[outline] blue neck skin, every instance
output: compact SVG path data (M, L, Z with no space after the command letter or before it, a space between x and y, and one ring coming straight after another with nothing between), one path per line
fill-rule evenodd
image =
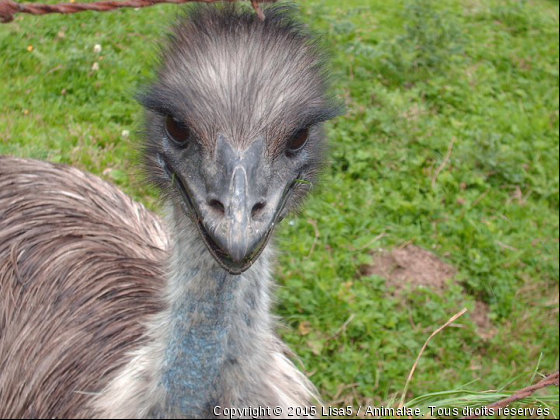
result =
M163 368L161 374L161 385L165 391L166 397L165 407L156 407L152 413L152 417L159 418L179 417L190 418L199 418L205 413L210 414L217 401L219 389L218 382L221 369L227 357L226 351L227 337L234 307L234 293L240 280L240 276L231 276L221 269L217 268L200 279L198 275L198 270L194 270L185 278L186 282L204 281L210 283L208 289L212 291L204 295L187 296L183 301L174 303L170 315L171 328L166 344Z

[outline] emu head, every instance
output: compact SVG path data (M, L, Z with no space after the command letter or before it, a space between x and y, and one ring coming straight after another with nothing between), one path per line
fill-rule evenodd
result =
M217 262L230 273L239 274L248 269L264 249L276 225L302 201L321 165L325 147L321 124L336 115L339 110L327 93L327 82L321 54L315 42L293 18L293 8L276 6L266 9L266 21L260 21L253 12L233 5L221 6L198 6L191 9L175 29L161 55L161 62L155 82L145 90L139 99L146 109L146 145L144 158L150 178L175 205L180 207L197 228L198 233Z

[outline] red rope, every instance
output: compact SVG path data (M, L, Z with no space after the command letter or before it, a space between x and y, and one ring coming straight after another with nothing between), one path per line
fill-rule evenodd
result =
M26 13L34 15L40 15L53 13L68 14L76 13L86 11L92 11L103 12L115 10L121 8L138 8L147 7L162 3L169 3L178 4L192 2L197 2L212 3L220 1L234 2L239 0L145 0L103 1L91 3L66 3L53 5L32 3L20 4L12 0L0 0L0 22L5 23L13 21L15 13ZM275 2L278 0L250 0L253 7L260 18L264 20L264 15L258 3L267 2Z
M552 386L559 387L559 379L560 375L558 371L553 374L548 376L537 384L527 387L515 393L509 397L505 399L491 404L486 407L488 409L493 409L495 414L500 409L506 408L509 404L521 400L530 396L537 391L544 388ZM474 415L475 416L465 417L465 419L478 419L482 416Z

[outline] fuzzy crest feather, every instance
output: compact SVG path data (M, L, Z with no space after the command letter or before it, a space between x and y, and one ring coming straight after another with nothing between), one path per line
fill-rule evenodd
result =
M170 36L168 44L162 51L156 82L139 96L141 103L149 110L162 114L171 114L189 125L205 148L213 150L218 131L225 135L241 150L259 135L266 134L271 154L280 150L286 137L301 128L326 121L339 113L339 108L328 94L324 54L314 37L294 18L295 8L289 5L274 5L266 8L266 21L260 21L251 10L233 4L215 6L200 5L191 7L187 15L182 17Z

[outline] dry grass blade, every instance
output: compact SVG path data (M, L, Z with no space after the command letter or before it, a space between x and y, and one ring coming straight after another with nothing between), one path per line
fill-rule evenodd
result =
M312 219L308 219L307 222L309 224L313 227L314 231L314 240L309 253L307 257L307 259L311 258L312 255L315 249L320 237L320 232L318 228L317 222Z
M432 178L432 188L435 189L437 181L437 179L440 174L445 168L450 160L456 138L454 137L453 137L448 147L447 153L439 167L436 170Z
M400 403L399 404L399 408L404 407L405 398L411 381L419 361L427 347L432 338L468 311L465 307L463 310L456 314L451 318L442 326L435 330L426 341L419 353L417 358L410 372L406 382L405 387L402 394Z
M342 333L353 320L354 319L356 315L355 314L351 314L349 318L338 328L336 332L327 339L327 341L335 338Z

